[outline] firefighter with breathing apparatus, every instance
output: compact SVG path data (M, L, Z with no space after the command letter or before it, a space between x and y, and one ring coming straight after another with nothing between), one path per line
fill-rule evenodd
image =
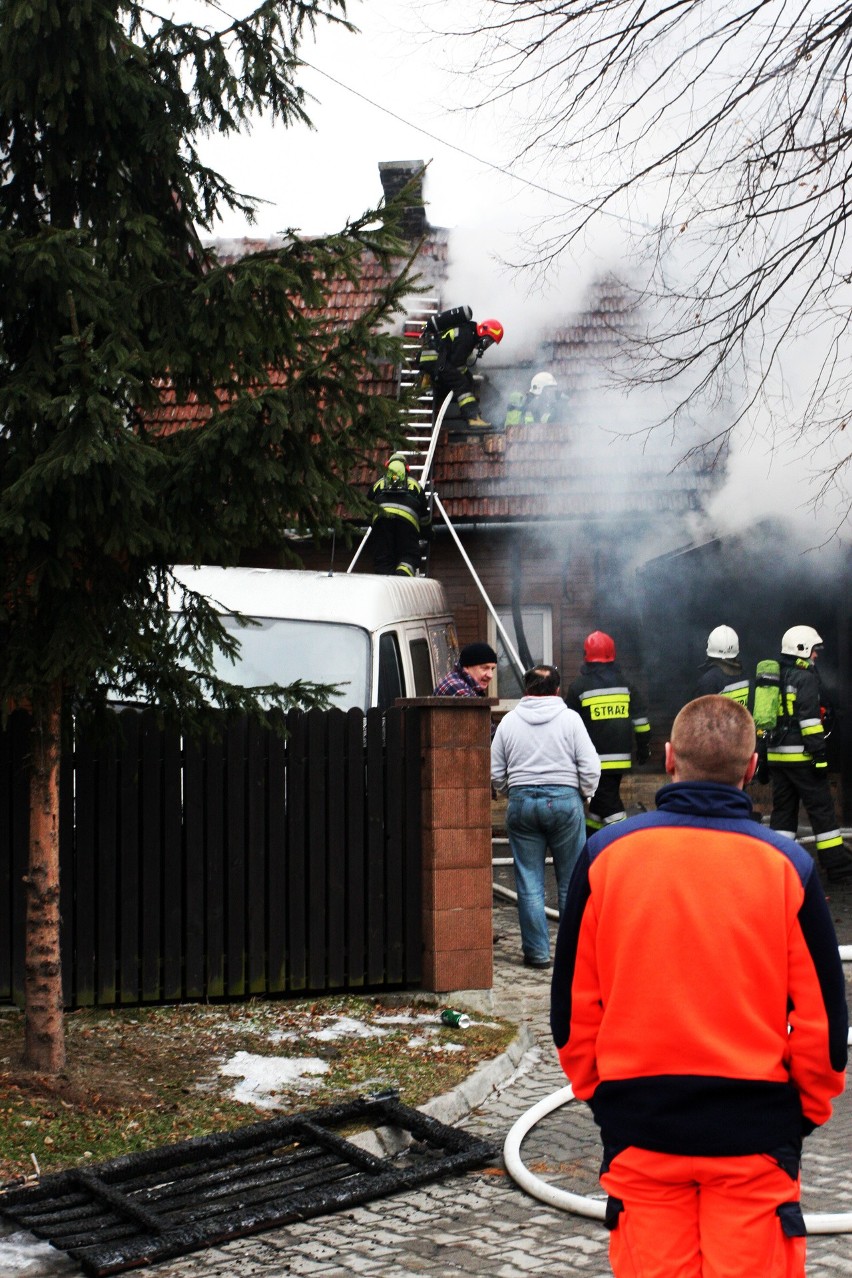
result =
M421 375L431 381L433 393L433 424L446 395L451 392L467 425L476 428L487 428L490 424L481 417L472 370L478 360L490 346L502 342L504 329L497 319L487 319L479 323L473 321L471 307L459 306L442 312L430 318L424 331L423 346L418 358L418 367Z
M815 837L816 856L830 882L852 877L852 854L843 844L828 776L826 719L830 712L815 665L824 643L812 626L796 625L787 630L782 637L779 676L777 722L765 729L766 762L772 787L771 828L795 839L800 803L804 806ZM758 718L757 703L760 694L756 691L756 723Z
M421 558L420 537L428 536L431 520L429 501L421 484L410 476L407 460L403 453L395 452L388 460L382 477L374 483L368 498L378 506L372 521L370 539L375 573L386 575L415 576Z
M707 695L722 695L748 707L750 699L750 683L748 678L743 676L743 668L739 656L739 641L737 633L732 627L724 624L715 627L708 636L706 650L706 659L700 668L700 675L692 699Z

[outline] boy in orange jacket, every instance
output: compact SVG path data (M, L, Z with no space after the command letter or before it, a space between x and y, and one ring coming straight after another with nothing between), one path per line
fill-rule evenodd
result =
M590 839L575 869L558 936L552 988L551 1025L560 1060L578 1098L588 1101L601 1129L611 1264L617 1278L663 1278L723 1274L728 1278L798 1278L805 1273L805 1231L799 1199L801 1140L832 1114L831 1099L844 1089L848 1025L844 981L834 929L812 859L797 843L753 821L745 787L756 768L754 725L746 708L718 694L691 701L676 717L665 763L673 782L657 793L657 811L614 824Z

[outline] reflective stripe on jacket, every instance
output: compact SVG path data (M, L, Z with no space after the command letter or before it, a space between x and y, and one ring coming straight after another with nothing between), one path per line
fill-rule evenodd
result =
M695 689L694 698L706 695L722 695L749 708L751 697L750 680L742 675L742 667L740 661L731 661L715 658L708 658L701 668L701 673Z
M825 739L821 707L824 700L819 676L814 666L805 659L782 656L780 664L780 675L783 716L779 716L779 730L776 734L777 739L767 748L767 763L809 765L815 762L824 763Z
M404 519L419 530L429 525L430 517L428 503L421 485L415 480L409 477L404 483L389 481L383 477L374 484L369 494L370 500L377 504L378 509L374 515L372 522L381 517L396 517Z
M603 771L626 770L631 769L634 738L650 735L650 724L641 698L634 688L626 682L617 664L613 662L583 663L578 677L570 684L565 703L580 714L600 758Z

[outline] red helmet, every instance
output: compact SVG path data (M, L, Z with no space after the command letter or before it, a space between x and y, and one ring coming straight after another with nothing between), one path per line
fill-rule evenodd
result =
M588 635L584 643L584 659L588 662L595 662L606 663L615 661L616 652L614 640L607 633L596 631Z
M493 319L487 319L477 324L477 335L480 339L488 337L495 343L499 344L502 339L504 332L503 326L500 321L492 318Z

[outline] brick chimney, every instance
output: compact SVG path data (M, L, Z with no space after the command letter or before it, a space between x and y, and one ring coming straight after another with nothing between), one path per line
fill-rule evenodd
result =
M378 166L385 198L388 202L397 196L406 184L415 179L409 193L409 202L403 210L402 221L402 230L406 239L419 240L429 228L423 201L422 178L425 167L423 160L401 161L380 162Z

